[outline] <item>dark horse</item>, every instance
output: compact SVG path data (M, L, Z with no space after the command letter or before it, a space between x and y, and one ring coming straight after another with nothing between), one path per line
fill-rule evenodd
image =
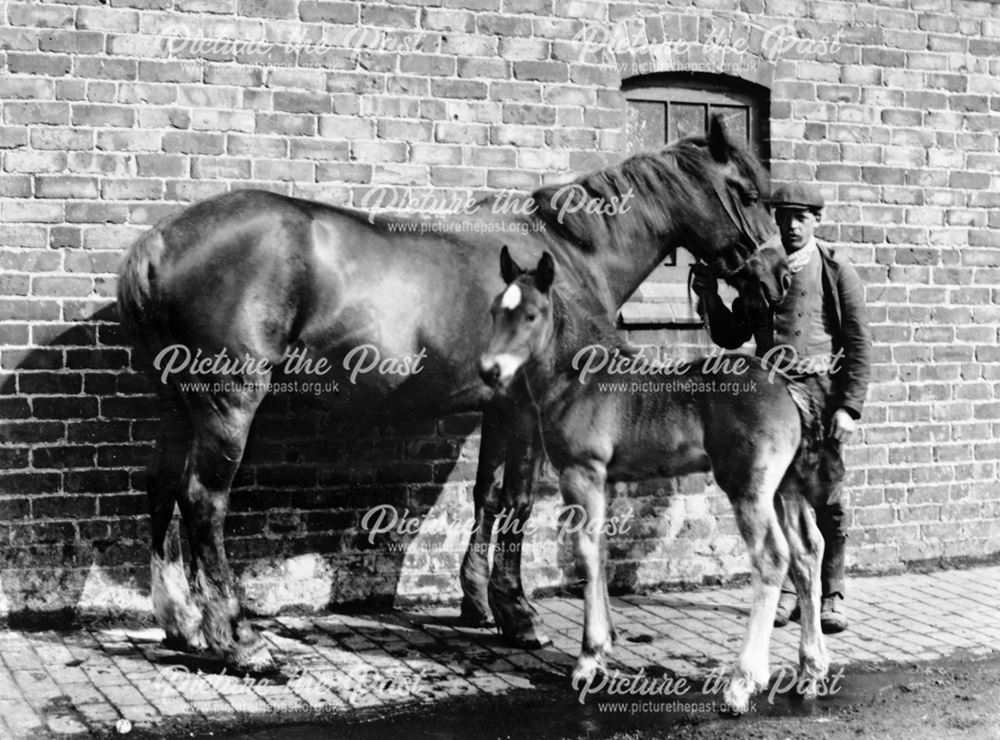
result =
M145 364L158 355L175 373L149 367L163 405L164 426L148 475L152 536L152 585L154 612L170 643L182 649L208 647L238 669L265 670L274 665L262 639L244 618L225 552L223 530L231 484L242 457L250 426L274 370L295 351L339 370L360 346L401 363L421 356L421 371L405 375L369 373L343 380L339 394L319 400L339 408L398 418L477 410L484 411L478 473L474 484L475 526L461 570L464 618L480 625L492 614L508 640L528 647L544 644L520 581L521 527L502 528L491 574L487 558L496 516L502 509L513 520L526 521L532 506L532 475L537 449L531 408L498 398L480 382L474 369L490 334L486 306L501 287L494 256L505 242L524 261L551 252L565 279L609 318L671 250L682 244L720 276L738 284L745 274L787 268L767 207L769 177L752 156L730 142L719 120L713 120L707 137L687 139L580 178L568 186L539 188L520 213L500 212L500 198L486 199L460 218L431 222L380 217L261 191L238 191L198 203L158 223L127 252L121 274L117 299L122 322ZM176 502L190 543L192 586L190 590L179 553L169 537ZM216 362L185 368L185 353ZM204 383L200 391L180 386L193 378ZM763 245L769 246L770 260L752 256ZM504 465L502 488L494 483Z
M751 696L769 682L768 647L781 585L789 564L801 603L800 686L805 695L815 694L829 664L819 625L820 569L823 545L811 503L801 493L809 467L797 402L786 378L771 374L755 357L735 355L670 365L663 363L644 376L595 368L585 357L594 345L621 349L612 332L581 308L577 295L554 284L556 268L550 255L544 254L535 271L525 274L503 249L502 272L508 287L492 303L493 334L479 365L482 378L503 393L520 377L528 399L536 403L544 447L558 472L563 500L586 518L573 526L577 562L584 580L585 613L582 649L572 676L577 689L602 669L614 638L602 554L607 482L710 471L730 500L750 556L753 597L745 643L725 693L726 704L735 712L746 712Z

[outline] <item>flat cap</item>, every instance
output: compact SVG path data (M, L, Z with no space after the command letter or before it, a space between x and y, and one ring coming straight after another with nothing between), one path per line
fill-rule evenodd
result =
M806 183L793 183L786 185L779 186L773 193L770 201L772 208L819 209L824 207L824 199L821 192L817 186Z

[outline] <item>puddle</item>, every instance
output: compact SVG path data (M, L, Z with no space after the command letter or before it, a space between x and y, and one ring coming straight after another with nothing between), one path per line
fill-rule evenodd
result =
M649 696L610 696L603 693L588 697L584 706L566 683L554 682L552 676L539 676L539 684L531 690L517 690L495 698L452 699L435 703L431 712L426 704L320 721L214 733L224 740L292 740L335 737L356 740L380 740L392 736L431 740L509 737L611 737L623 734L640 737L663 737L679 729L725 719L722 731L727 727L755 736L758 731L769 737L775 718L809 718L816 723L834 722L843 716L884 712L884 705L930 686L959 685L986 680L1000 683L1000 657L972 662L952 659L930 663L886 666L881 668L832 667L831 676L842 670L842 678L827 683L832 693L806 702L793 691L775 685L782 678L773 678L770 692L759 693L751 712L737 719L719 712L723 693L703 692L704 679L692 680L690 690ZM647 672L647 677L670 678L669 671Z

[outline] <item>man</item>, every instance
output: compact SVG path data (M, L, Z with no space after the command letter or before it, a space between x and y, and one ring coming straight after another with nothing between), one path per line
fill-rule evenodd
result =
M825 634L846 630L844 560L846 533L842 485L844 471L841 445L855 433L861 415L870 375L871 340L860 277L845 256L816 241L813 233L821 218L824 200L817 187L805 184L793 184L776 189L771 202L793 276L788 296L769 316L751 316L737 297L730 312L717 294L717 281L697 272L693 286L699 297L699 311L706 320L714 343L733 350L755 337L758 357L782 344L785 357L795 354L806 370L795 376L823 410L823 438L819 454L816 497L817 523L825 542L821 576L822 594L821 625ZM785 577L774 626L783 626L798 616L797 596L790 578Z

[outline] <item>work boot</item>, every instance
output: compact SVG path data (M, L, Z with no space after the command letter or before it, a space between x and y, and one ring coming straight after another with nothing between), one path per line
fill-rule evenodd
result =
M826 634L833 634L841 632L847 628L847 621L843 595L839 593L834 593L822 598L821 611L820 619L822 632Z
M788 624L789 621L797 621L800 616L797 594L793 592L782 590L778 602L774 623L774 627L782 627Z

